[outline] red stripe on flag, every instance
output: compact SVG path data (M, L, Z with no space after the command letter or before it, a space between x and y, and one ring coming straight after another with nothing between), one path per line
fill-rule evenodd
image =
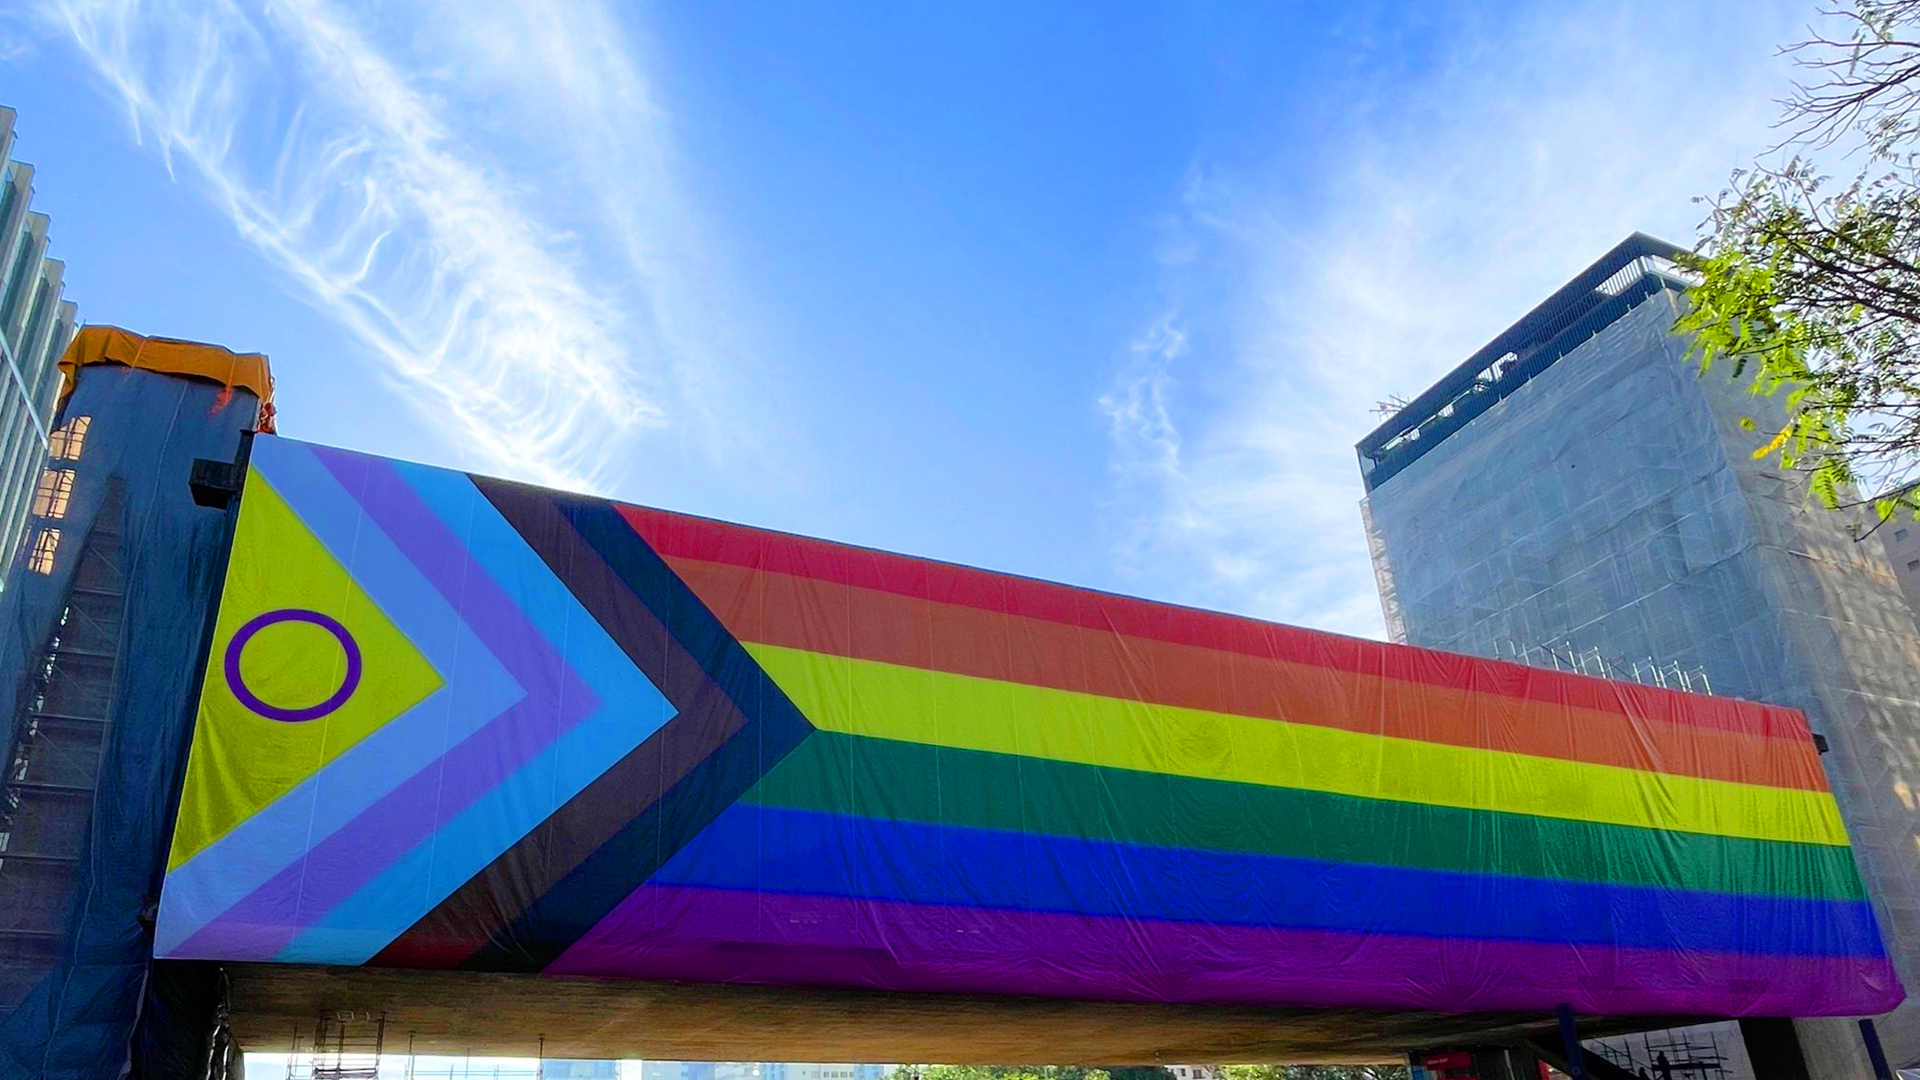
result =
M1529 701L1767 737L1811 741L1804 717L1792 709L1543 670L1521 665L1356 638L1151 601L639 507L621 506L620 511L639 534L664 557L721 563L1136 638L1326 668L1411 683L1497 694Z

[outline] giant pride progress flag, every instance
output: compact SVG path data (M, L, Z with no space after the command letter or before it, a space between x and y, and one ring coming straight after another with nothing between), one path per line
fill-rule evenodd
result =
M1902 999L1805 721L1794 711L1359 640L607 502L263 436L252 444L156 930L160 956L1131 1000L1416 1009L1799 1016L1879 1013Z

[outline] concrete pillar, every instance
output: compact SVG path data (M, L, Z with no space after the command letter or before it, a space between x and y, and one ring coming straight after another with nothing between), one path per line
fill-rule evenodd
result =
M1755 1080L1814 1080L1815 1075L1809 1069L1794 1021L1785 1019L1752 1018L1740 1020L1740 1027L1750 1061L1753 1065ZM1838 1080L1842 1075L1857 1076L1864 1074L1823 1073L1821 1080Z
M1798 1019L1792 1022L1808 1075L1815 1080L1870 1078L1874 1076L1874 1068L1856 1020L1843 1018ZM1765 1077L1767 1073L1759 1072L1758 1076ZM1756 1070L1761 1067L1756 1059Z

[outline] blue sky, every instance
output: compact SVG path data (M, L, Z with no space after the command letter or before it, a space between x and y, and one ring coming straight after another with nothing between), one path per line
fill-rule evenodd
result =
M1169 4L612 3L595 0L431 0L405 5L313 0L16 0L0 7L0 102L19 109L19 143L83 319L270 354L285 434L901 551L1369 636L1380 634L1352 449L1386 396L1411 396L1634 228L1690 243L1707 193L1765 146L1789 73L1773 51L1812 17L1806 0Z

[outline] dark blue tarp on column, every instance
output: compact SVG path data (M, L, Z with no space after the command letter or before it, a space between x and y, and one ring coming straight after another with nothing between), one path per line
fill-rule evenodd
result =
M151 924L190 727L201 640L223 560L227 516L193 504L188 479L195 458L232 461L260 411L255 395L204 381L104 364L85 366L61 412L41 496L0 598L0 707L11 708L9 765L0 782L0 1037L0 1076L86 1079L123 1076L152 961Z

